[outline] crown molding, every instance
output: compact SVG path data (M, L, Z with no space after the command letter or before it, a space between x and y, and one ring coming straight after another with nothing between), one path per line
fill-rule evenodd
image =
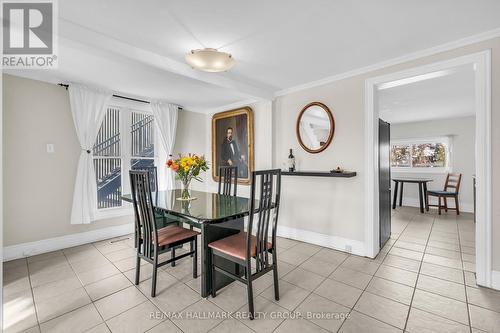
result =
M281 96L308 89L328 84L333 82L379 70L388 67L419 59L425 57L448 51L469 45L492 39L500 36L500 28L478 34L450 42L426 49L395 58L364 67L363 67L339 74L331 76L318 80L303 84L288 88L275 92L274 96L275 98Z

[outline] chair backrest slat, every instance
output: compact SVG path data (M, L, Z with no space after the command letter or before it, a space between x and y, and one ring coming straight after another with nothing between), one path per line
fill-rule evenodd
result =
M131 192L135 216L136 241L137 251L144 256L151 258L156 250L155 244L158 244L158 235L154 215L154 210L150 186L151 186L150 177L150 172L147 170L130 170L130 176Z
M462 174L458 173L448 173L447 177L445 182L444 191L448 191L448 189L454 189L455 193L459 193L460 186L461 184Z
M237 192L238 168L235 166L220 166L219 169L219 173L218 194L219 194L236 196ZM232 195L231 192L232 188L234 188L234 192Z
M276 245L276 232L279 210L281 182L281 170L277 169L272 170L254 171L252 174L250 213L248 226L246 250L248 259L250 261L252 232L255 226L256 231L255 236L256 240L255 244L256 248L256 271L260 272L269 266L269 256L267 243L269 238L269 232L271 229L271 240L272 250L275 251ZM257 187L259 185L258 202L256 205Z
M158 190L158 184L157 167L155 166L150 166L148 167L134 167L131 169L136 170L143 170L148 171L149 178L150 184L150 190L153 192L157 192Z

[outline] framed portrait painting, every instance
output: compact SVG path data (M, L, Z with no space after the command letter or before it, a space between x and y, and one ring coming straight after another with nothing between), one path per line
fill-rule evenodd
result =
M238 183L243 184L249 184L252 170L253 172L254 165L253 119L253 113L251 107L245 107L214 114L212 118L212 176L215 181L219 181L219 166L236 166L238 169Z

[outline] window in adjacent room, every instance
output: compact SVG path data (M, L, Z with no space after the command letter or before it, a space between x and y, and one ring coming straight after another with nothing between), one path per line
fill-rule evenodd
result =
M443 172L447 172L450 167L450 139L447 137L439 138L416 139L394 140L391 143L391 168L395 171L426 172L430 171Z

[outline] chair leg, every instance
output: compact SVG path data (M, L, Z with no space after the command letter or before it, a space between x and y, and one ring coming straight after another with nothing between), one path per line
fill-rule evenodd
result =
M248 303L249 311L250 315L250 319L253 320L255 315L254 306L253 292L252 281L251 266L249 262L245 268L245 269L247 277L247 283Z
M447 197L443 197L445 212L448 212Z
M194 242L194 248L193 263L193 278L196 279L198 275L197 272L197 239L195 235L194 241L190 242L192 248Z
M139 284L140 276L140 269L141 259L137 254L136 263L136 268L135 281L135 285L137 285Z
M214 299L216 296L216 280L215 261L215 257L213 251L214 250L210 250L211 264L211 295Z
M455 196L455 201L456 211L457 215L460 215L460 211L459 206L458 196Z
M193 250L193 242L190 242L190 252L194 251ZM193 254L191 254L191 257L193 257Z
M175 248L174 246L171 250L171 258L174 259L175 257ZM175 261L172 261L171 263L171 267L175 267Z
M442 207L441 202L441 198L442 197L438 196L438 215L441 215L441 209Z
M275 300L278 301L279 301L279 293L278 274L278 267L276 255L276 251L273 251L273 268L274 286Z
M156 290L157 276L158 262L158 258L156 254L153 263L152 283L151 296L151 297L155 297L156 295Z

